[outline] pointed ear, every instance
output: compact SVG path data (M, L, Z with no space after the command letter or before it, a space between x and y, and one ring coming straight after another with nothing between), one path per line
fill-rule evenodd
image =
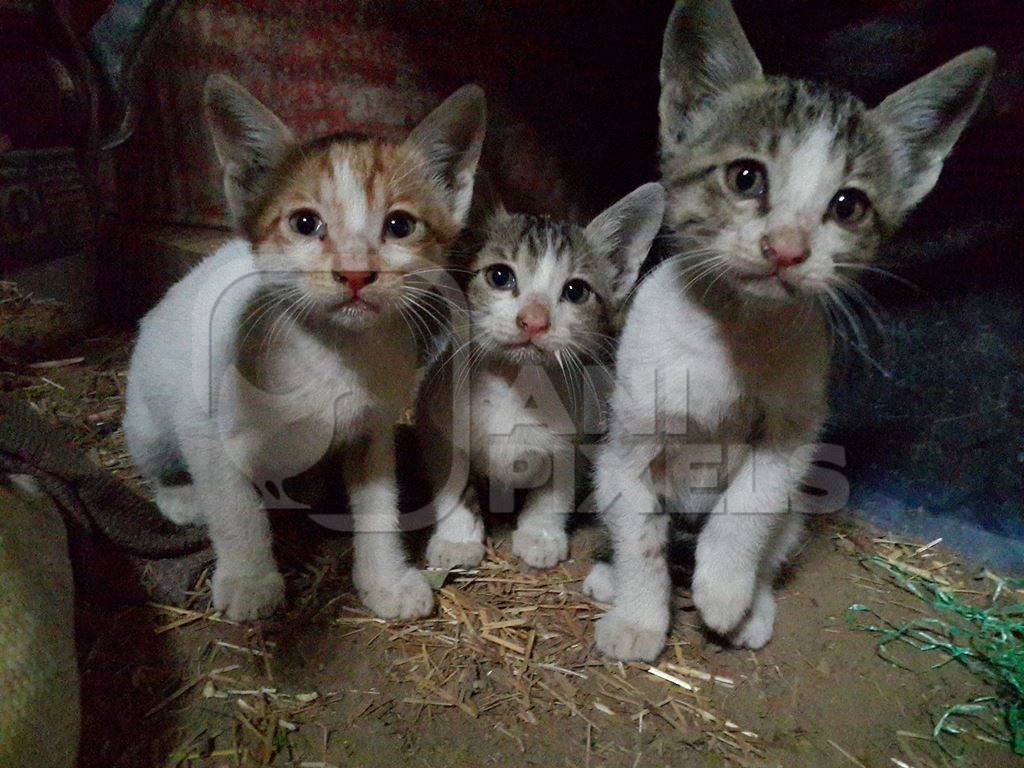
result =
M449 192L454 217L461 227L466 221L473 195L474 179L484 139L486 115L484 92L478 85L466 85L454 93L424 119L411 133L407 142L416 146L426 158L428 174L440 180Z
M907 203L907 210L917 204L935 185L945 160L979 105L994 71L996 61L994 52L987 48L976 48L964 53L886 98L871 113L894 133L904 162Z
M616 305L626 297L635 282L640 269L662 224L666 198L664 188L659 183L649 183L640 187L598 215L585 229L586 237L596 249L610 259L615 269L613 284L613 297Z
M468 222L485 225L490 218L500 216L507 216L508 212L499 190L492 177L485 169L479 169L475 175L472 204Z
M224 187L230 213L236 223L243 219L247 206L261 193L267 172L281 162L294 143L294 138L290 130L267 108L231 77L223 74L214 74L207 79L204 91L206 117L218 157L224 169Z
M763 75L761 66L740 25L730 0L678 0L669 19L664 35L660 74L662 89L659 107L662 141L666 147L678 142L686 126L686 114L700 99L717 94L740 82L761 79Z

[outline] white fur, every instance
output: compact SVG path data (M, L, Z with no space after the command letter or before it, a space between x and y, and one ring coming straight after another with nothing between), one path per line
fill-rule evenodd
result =
M217 558L212 584L214 606L236 620L268 615L284 599L284 583L274 561L263 491L287 507L283 483L329 457L338 456L350 496L354 536L353 581L364 603L380 617L406 619L429 614L434 598L425 577L408 563L400 538L393 427L413 403L418 357L407 313L412 270L437 271L443 254L439 243L416 249L382 230L392 201L379 194L368 195L351 162L352 146L337 142L326 148L333 172L319 176L319 188L306 184L264 203L263 217L277 228L254 242L234 239L196 267L143 319L130 367L124 425L128 447L140 470L152 482L157 505L170 520L206 524ZM276 178L267 172L296 149L293 136L274 114L228 76L214 75L206 83L207 120L225 171L225 191L236 221L244 222L250 201L273 191L264 188ZM466 85L427 116L409 137L421 155L406 171L441 180L438 191L450 197L470 193L484 135L485 107L482 90ZM293 225L293 216L305 208L320 219L318 231L305 235ZM371 270L374 278L358 289L345 274ZM457 189L447 188L448 170L459 178ZM448 223L461 227L466 219L461 212Z
M180 452L192 477L192 486L156 489L157 503L171 520L205 522L218 557L213 582L214 606L236 620L267 615L284 598L284 585L273 558L267 517L260 498L250 483L268 466L282 479L314 465L328 449L340 449L356 522L354 580L364 602L379 616L406 618L425 615L432 609L432 594L424 578L407 563L399 538L391 426L410 405L417 353L407 328L395 317L364 330L335 328L330 339L319 338L285 317L275 328L273 342L254 347L261 359L238 359L239 329L260 284L248 243L234 239L190 272L143 320L129 375L125 429L129 449L143 471L159 461L169 439ZM260 381L251 382L238 371L258 363ZM197 338L194 328L210 330Z
M669 581L665 553L668 521L659 502L697 518L707 512L697 545L692 597L706 625L740 646L759 648L770 640L776 611L770 585L779 566L799 538L802 518L795 504L826 412L829 337L814 298L827 295L854 324L833 285L847 279L837 272L838 259L849 260L859 238L844 235L829 207L837 191L850 185L864 193L890 226L898 223L935 183L942 163L979 103L994 69L994 53L975 48L895 93L864 116L884 135L901 193L874 201L876 190L832 148L837 126L820 121L786 136L768 158L754 142L752 157L767 171L766 193L756 200L739 195L733 202L736 223L711 235L685 223L703 207L708 191L702 183L672 183L668 221L683 243L693 234L705 259L681 274L677 261L661 265L639 289L620 342L609 437L596 462L596 500L614 538L613 569L600 565L584 583L589 594L615 603L595 628L598 648L614 658L652 660L662 651L669 625ZM729 0L678 0L666 28L662 60L661 132L665 174L671 183L710 166L730 195L725 175L731 162L751 156L745 136L713 158L692 145L720 115L719 108L736 107L765 85L761 69ZM802 233L809 256L790 264L766 257L772 234ZM718 453L722 492L707 492L695 478L695 467ZM880 238L875 236L860 258L871 258Z
M344 206L346 227L351 231L360 232L365 229L365 223L369 214L366 203L363 182L352 169L350 161L336 157L332 161L334 172L335 195L340 204Z
M420 399L419 424L427 436L424 443L431 472L432 487L438 489L434 502L438 526L428 548L428 562L435 567L476 566L483 555L484 530L469 481L469 469L505 487L529 488L513 540L513 552L532 568L551 568L569 555L565 522L574 505L575 452L578 437L586 433L583 417L571 414L565 405L586 394L581 377L571 374L568 382L539 365L518 366L491 360L474 371L463 394L453 388L451 365L433 371L440 379L429 398ZM453 435L454 413L468 413L468 430L463 441ZM455 460L448 464L444 445L454 452Z
M486 244L474 264L479 269L509 260L516 265L517 290L496 291L486 309L471 310L473 340L455 349L471 349L466 359L442 360L428 375L416 412L435 498L437 529L428 547L428 561L436 567L476 566L482 557L484 533L469 475L489 477L493 503L496 489L527 489L512 542L512 552L531 568L551 568L568 557L567 519L575 505L576 448L582 438L599 433L603 409L602 377L596 367L588 371L587 360L601 358L602 346L594 341L609 323L589 325L574 305L560 298L567 280L579 278L570 259L558 257L551 239L535 258L512 258L503 250L491 255ZM607 262L607 275L582 275L590 280L601 278L608 285L604 298L612 314L632 285L662 221L665 193L659 184L644 185L596 217L583 232L589 243ZM551 328L525 350L501 353L495 350L521 341L516 315L529 304L541 304L549 313ZM498 506L511 506L511 490L507 490ZM491 512L511 512L510 508L496 509L492 502ZM521 240L519 249L531 247Z
M597 646L614 658L653 660L661 651L668 631L670 586L665 551L669 523L659 504L659 496L692 514L709 513L698 538L693 597L706 625L742 646L761 647L770 639L775 609L770 586L780 564L799 536L801 517L789 509L790 497L807 468L807 452L798 449L816 441L825 412L828 339L823 320L814 307L800 303L733 306L714 292L686 291L676 263L670 262L657 269L639 288L619 345L610 433L596 463L596 496L599 509L611 531L614 545L614 583L609 586L606 572L590 578L589 591L602 600L614 595L615 605L597 626ZM724 493L704 491L705 482L692 482L692 465L707 459L703 445L724 451L721 469L729 485ZM748 447L752 431L762 434Z

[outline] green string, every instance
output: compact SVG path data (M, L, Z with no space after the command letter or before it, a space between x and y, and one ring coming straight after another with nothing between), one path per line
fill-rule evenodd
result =
M939 652L944 656L930 668L935 669L951 663L958 663L995 688L995 694L951 706L938 717L932 735L943 751L954 757L958 756L943 737L961 735L968 730L957 723L969 723L991 739L1008 744L1017 755L1024 755L1024 603L1000 604L1006 588L1019 589L1024 587L1024 580L999 580L987 607L964 603L956 594L933 581L905 571L899 565L879 556L871 556L862 561L882 570L894 583L931 606L938 614L897 624L883 617L867 605L855 603L847 611L846 620L849 627L879 635L878 655L889 663L902 669L916 671L894 658L888 649L891 643L901 643L923 652ZM865 621L867 615L877 622Z

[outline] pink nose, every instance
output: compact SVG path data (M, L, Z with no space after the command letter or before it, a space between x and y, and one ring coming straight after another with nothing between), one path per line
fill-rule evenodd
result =
M791 267L806 261L810 254L808 239L806 235L802 230L792 227L783 227L770 232L763 237L761 243L763 257L777 268Z
M332 276L336 282L347 285L353 293L354 296L358 296L359 292L367 285L373 282L377 279L377 272L365 271L333 271Z
M531 338L541 334L548 330L550 326L550 318L547 308L538 303L532 303L521 309L517 316L517 325L521 329Z

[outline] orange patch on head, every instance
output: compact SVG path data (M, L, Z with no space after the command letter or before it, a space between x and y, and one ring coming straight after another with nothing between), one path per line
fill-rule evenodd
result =
M268 193L253 206L242 224L255 245L273 240L294 211L305 208L315 210L327 224L327 237L339 242L353 236L373 240L388 213L394 210L406 211L423 224L423 231L410 248L435 261L440 255L437 251L451 245L460 229L453 218L448 194L440 181L424 174L425 160L415 147L376 140L330 137L312 142L295 150L276 171Z
M459 233L448 188L437 178L427 173L428 164L416 146L362 138L334 137L314 141L292 152L276 170L266 187L269 191L253 205L243 224L251 240L258 268L293 282L307 297L325 307L338 307L355 298L346 274L365 273L372 277L358 293L367 306L395 309L408 300L406 280L413 273L433 274L442 280L446 252Z

